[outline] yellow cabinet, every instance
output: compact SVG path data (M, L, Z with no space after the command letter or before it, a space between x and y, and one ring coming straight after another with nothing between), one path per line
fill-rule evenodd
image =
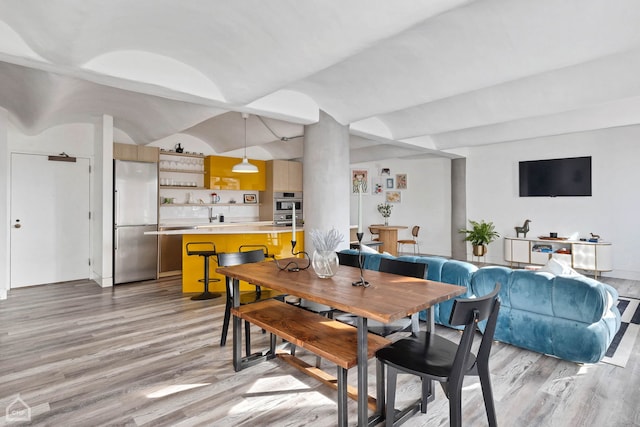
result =
M159 147L149 147L131 144L114 143L113 154L114 159L120 160L135 161L155 163L159 162Z
M218 156L207 156L205 159L205 172L204 183L206 188L221 190L245 190L262 191L266 189L265 161L257 160L250 160L250 162L258 167L258 173L249 174L233 173L232 169L234 165L240 163L242 159Z
M293 161L279 160L267 161L267 188L275 192L298 192L303 191L302 184L302 163Z

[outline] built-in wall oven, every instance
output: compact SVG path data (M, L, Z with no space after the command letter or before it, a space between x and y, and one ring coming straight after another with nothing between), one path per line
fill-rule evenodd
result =
M295 207L295 212L296 224L301 224L303 219L303 201L302 192L278 192L274 194L274 224L281 226L291 226L292 224L294 212L294 205Z

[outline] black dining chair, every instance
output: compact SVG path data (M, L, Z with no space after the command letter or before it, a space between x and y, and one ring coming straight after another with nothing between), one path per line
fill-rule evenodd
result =
M500 305L498 294L501 286L498 282L492 292L482 297L469 299L455 299L450 318L451 326L465 326L459 344L457 344L433 333L421 332L418 337L402 339L376 352L377 361L383 365L379 372L384 372L384 365L387 369L386 427L399 425L420 409L422 413L426 413L428 396L431 381L440 381L449 402L450 426L462 426L461 396L464 377L468 375L479 375L489 426L493 427L497 425L488 363ZM407 373L419 376L422 381L422 395L420 401L398 413L395 410L396 381L398 373ZM477 322L487 320L476 357L471 351L476 334Z
M378 271L398 275L423 279L426 275L427 265L423 263L418 263L399 260L391 258L381 258ZM379 322L375 320L368 319L368 331L384 337L396 332L402 331L410 327L413 335L417 335L419 331L419 313L414 313L411 316L388 323ZM341 264L348 265L359 268L358 254L339 254L339 259ZM356 319L354 315L348 314L336 316L336 320L356 326Z
M359 268L359 255L357 254L345 253L341 252L337 252L340 266L341 265L349 266Z
M222 267L226 267L244 264L264 261L265 257L265 253L263 249L255 249L247 251L217 253L218 265ZM233 288L231 278L225 277L226 293L226 302L220 346L225 346L230 321L231 309L233 306ZM256 302L265 299L270 299L280 294L271 290L263 289L259 286L255 285L256 287L255 291L240 292L240 305ZM249 323L245 322L246 347L247 355L250 355L250 336Z

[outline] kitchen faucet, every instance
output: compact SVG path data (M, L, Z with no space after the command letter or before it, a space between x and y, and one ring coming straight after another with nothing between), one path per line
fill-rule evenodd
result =
M218 215L216 213L214 216L213 211L213 207L210 207L208 208L209 212L209 222L211 223L218 218Z

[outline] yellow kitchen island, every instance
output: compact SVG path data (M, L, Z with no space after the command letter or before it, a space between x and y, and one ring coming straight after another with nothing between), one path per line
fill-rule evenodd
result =
M291 257L291 249L292 231L291 227L283 227L261 224L209 224L199 225L192 229L170 230L156 232L152 234L173 235L182 235L182 289L184 293L194 293L203 292L204 285L199 280L203 278L204 267L203 262L203 257L187 255L186 244L192 242L214 242L217 252L237 252L242 245L265 245L271 255L275 255L278 259ZM210 261L210 279L220 279L209 283L209 290L213 292L225 292L224 276L215 273L217 267L216 258L212 257ZM296 252L304 250L304 231L298 227L296 231ZM241 283L241 290L254 290L253 286Z

